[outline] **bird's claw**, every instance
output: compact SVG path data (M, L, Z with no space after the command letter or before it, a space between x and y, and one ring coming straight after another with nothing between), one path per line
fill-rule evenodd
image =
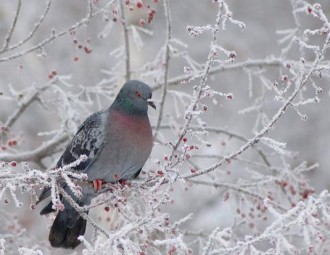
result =
M93 184L94 190L96 193L101 190L103 183L103 181L99 179L95 179L94 181L93 179Z

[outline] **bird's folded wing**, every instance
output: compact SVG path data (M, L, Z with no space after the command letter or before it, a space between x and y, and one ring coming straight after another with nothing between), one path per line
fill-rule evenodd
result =
M86 155L88 159L72 168L72 170L86 172L87 170L95 160L102 149L106 141L104 127L105 129L106 116L106 112L97 112L88 117L84 122L79 128L77 132L57 163L56 167L59 168L69 164L79 159L81 155ZM38 203L50 195L50 187L45 187L41 194L40 194Z

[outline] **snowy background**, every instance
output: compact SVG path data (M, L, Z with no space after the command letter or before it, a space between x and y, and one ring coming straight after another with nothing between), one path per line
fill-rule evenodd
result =
M38 95L1 135L0 161L6 162L2 167L16 172L25 171L20 162L28 162L30 169L44 170L53 166L79 125L89 114L109 106L125 80L125 42L120 8L116 1L91 1L92 12L101 12L85 19L88 12L88 1L74 0L69 1L61 0L51 2L40 0L22 1L17 21L10 39L9 46L24 40L33 30L36 24L40 24L27 42L11 50L0 48L0 124L3 128L23 102L39 89ZM305 87L301 89L294 101L298 109L289 106L285 112L271 128L264 142L248 149L214 171L193 179L208 181L208 185L179 181L175 182L169 194L170 198L160 210L169 217L172 223L192 213L191 219L180 225L188 250L175 243L158 249L160 254L232 254L229 250L222 253L211 250L223 246L227 248L248 236L257 236L277 218L269 212L256 213L257 202L238 188L244 188L265 198L269 197L288 210L300 200L305 199L300 183L306 181L317 197L321 191L329 188L330 127L329 108L329 52L327 52ZM283 104L275 87L288 91L282 98L287 99L301 79L299 71L306 75L315 57L313 50L298 44L295 36L322 48L330 28L317 15L321 6L325 16L330 17L330 1L320 1L320 6L313 1L287 0L241 1L224 1L232 13L233 23L225 15L221 17L227 26L220 26L216 43L221 47L211 68L221 66L225 68L208 74L207 84L214 95L217 91L222 94L198 99L198 116L192 120L191 127L205 128L205 133L188 131L176 154L183 155L183 143L194 147L189 158L172 168L184 175L205 169L237 150L264 127ZM185 122L185 113L194 97L193 87L202 85L197 77L190 82L173 82L185 75L185 70L201 72L207 62L213 33L209 28L215 25L219 5L213 1L169 1L171 34L167 92L161 124L151 157L145 166L145 170L157 172L159 168L167 169L165 158L169 158L172 152L171 144L175 144ZM129 40L130 78L143 80L155 89L153 97L158 103L157 111L150 110L149 114L152 125L157 126L164 82L164 55L166 51L167 23L163 1L130 1L123 1ZM63 254L49 246L47 238L52 217L39 217L41 207L31 210L36 200L32 191L14 192L24 206L17 208L8 190L2 195L1 199L0 220L0 238L6 239L5 254L17 254L17 247L40 249L46 254ZM6 39L16 13L18 1L1 1L0 6L0 46ZM106 229L113 229L118 212L106 212L103 205L92 210L91 217ZM235 235L227 245L216 243L208 247L208 237L216 227L233 229ZM40 157L14 158L48 143L61 135L66 137ZM321 246L316 242L312 254L326 254L327 240ZM294 170L305 161L302 171L315 164L319 165L302 175ZM306 37L305 30L323 28L324 33ZM306 247L296 247L296 254L308 254L308 241ZM271 245L261 242L256 247L265 253ZM189 26L201 32L199 36L189 36ZM306 239L306 234L287 239L295 246L296 239ZM209 182L234 185L215 188ZM274 251L288 251L280 245L273 244ZM92 227L88 226L87 241L92 237ZM318 95L312 83L324 91ZM254 254L248 249L239 254ZM76 254L80 254L85 247L81 245ZM147 248L145 254L157 254ZM303 69L299 64L303 59L306 64ZM148 19L152 10L154 14L149 24ZM270 241L279 242L275 235ZM53 36L49 42L41 43ZM176 252L170 250L177 245ZM75 30L69 29L78 24ZM38 193L40 188L33 188Z

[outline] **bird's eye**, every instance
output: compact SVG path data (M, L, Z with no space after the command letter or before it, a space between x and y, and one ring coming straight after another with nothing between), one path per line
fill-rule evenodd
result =
M138 91L136 91L135 94L137 97L141 97L142 96L140 92Z

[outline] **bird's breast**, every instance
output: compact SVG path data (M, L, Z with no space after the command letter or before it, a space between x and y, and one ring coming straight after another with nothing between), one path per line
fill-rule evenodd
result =
M152 132L148 117L144 116L143 117L122 115L121 113L113 112L108 124L108 128L106 128L106 142L99 159L94 166L98 176L97 178L105 179L107 182L114 181L118 178L121 179L129 179L137 173L141 169L151 152L153 142L152 141Z
M152 147L152 132L149 120L147 116L134 116L122 114L118 112L114 112L111 125L112 125L111 131L112 129L115 134L113 135L116 136L119 134L123 137L125 141L131 144L132 143L138 146L146 147Z

